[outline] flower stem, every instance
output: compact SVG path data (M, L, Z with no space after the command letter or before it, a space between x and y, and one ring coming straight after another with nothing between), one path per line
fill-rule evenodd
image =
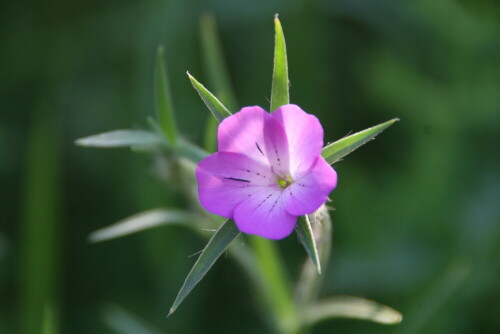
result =
M251 236L251 241L256 257L256 261L258 268L258 272L262 277L263 286L261 287L264 300L267 304L271 315L279 333L286 334L294 334L299 333L295 307L292 295L292 291L290 282L285 272L277 251L275 244L268 240L260 237Z

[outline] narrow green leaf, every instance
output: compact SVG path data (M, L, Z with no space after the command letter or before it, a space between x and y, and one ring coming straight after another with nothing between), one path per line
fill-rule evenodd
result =
M175 145L177 141L177 129L171 91L166 68L164 61L164 54L165 54L163 46L159 46L157 53L157 61L155 77L155 91L157 114L163 131L170 142Z
M187 74L193 86L200 96L203 101L212 113L215 118L220 122L225 118L231 115L231 113L216 97L201 84L192 76L188 72Z
M175 311L192 290L203 278L223 252L224 252L231 243L240 233L235 224L232 220L226 220L222 226L218 229L209 241L192 268L182 286L169 312L169 316Z
M304 248L305 248L306 252L314 264L316 268L318 273L321 274L321 265L316 244L314 237L313 232L310 221L307 215L300 217L295 229L298 237Z
M117 334L162 334L163 332L153 326L129 311L118 305L110 303L105 306L102 311L102 315L104 323Z
M109 148L124 147L138 147L143 148L160 146L163 142L162 138L154 132L142 130L116 130L86 137L76 140L76 145L87 147Z
M333 318L346 318L363 320L375 322L381 324L397 324L402 321L402 317L401 313L387 306L379 304L373 301L358 297L346 296L337 296L319 302L306 309L304 313L304 320L310 325L314 324L321 321Z
M277 14L276 14L274 21L275 27L275 40L274 63L271 98L271 107L270 111L272 112L281 106L289 103L289 87L288 70L286 48L285 40L282 27Z
M361 146L372 140L379 134L400 119L396 118L383 123L378 125L364 130L349 136L343 138L333 143L329 144L323 148L322 153L323 158L325 158L328 163L332 164L338 161L343 157L349 154Z
M42 328L41 333L44 334L57 334L59 333L58 326L58 319L56 309L52 303L47 303L45 307L45 312L44 312Z
M90 242L95 243L114 239L163 225L177 224L181 223L188 224L193 224L196 220L203 219L196 215L182 210L162 209L155 209L136 214L107 227L98 230L91 233L88 238Z

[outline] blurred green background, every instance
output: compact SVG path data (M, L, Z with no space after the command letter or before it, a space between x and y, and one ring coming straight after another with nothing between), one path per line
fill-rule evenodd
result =
M210 88L200 46L199 17L209 11L216 17L231 77L240 106L257 104L267 108L270 95L273 48L273 14L279 13L286 34L291 84L291 100L322 120L328 142L397 116L402 120L374 141L336 165L340 183L333 194L334 243L330 267L325 277L322 295L343 294L360 295L394 307L404 314L404 323L391 327L349 320L331 320L315 328L314 333L500 333L500 76L500 5L498 1L303 0L245 1L58 1L2 2L0 14L1 68L0 169L2 213L0 223L0 333L39 334L43 307L48 299L56 303L61 333L116 333L116 326L130 321L116 310L116 304L167 333L266 333L267 328L260 318L247 280L232 260L222 258L172 318L164 318L170 305L204 241L181 227L163 227L95 246L86 242L88 233L139 211L162 206L180 207L184 205L175 191L154 177L151 157L124 150L92 150L73 146L76 138L114 129L147 127L146 116L154 114L154 74L156 46L164 43L180 128L188 139L200 143L208 113L185 75L187 69ZM295 276L305 255L295 235L279 243L291 276ZM129 324L125 333L141 334Z

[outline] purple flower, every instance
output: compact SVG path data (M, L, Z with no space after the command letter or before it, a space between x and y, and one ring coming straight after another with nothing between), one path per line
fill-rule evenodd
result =
M323 145L323 128L315 116L305 113L299 106L289 104L281 107L271 114L257 106L247 107L227 118L218 127L218 152L204 159L198 164L196 172L200 202L209 212L234 220L240 231L272 239L281 239L289 235L294 229L298 216L312 213L327 201L329 193L335 188L337 181L336 171L320 156Z

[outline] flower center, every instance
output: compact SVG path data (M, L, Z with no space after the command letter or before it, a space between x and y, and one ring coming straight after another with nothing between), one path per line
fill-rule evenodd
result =
M286 177L279 177L277 182L280 187L284 189L286 188L294 182L292 178L288 175L284 176Z

